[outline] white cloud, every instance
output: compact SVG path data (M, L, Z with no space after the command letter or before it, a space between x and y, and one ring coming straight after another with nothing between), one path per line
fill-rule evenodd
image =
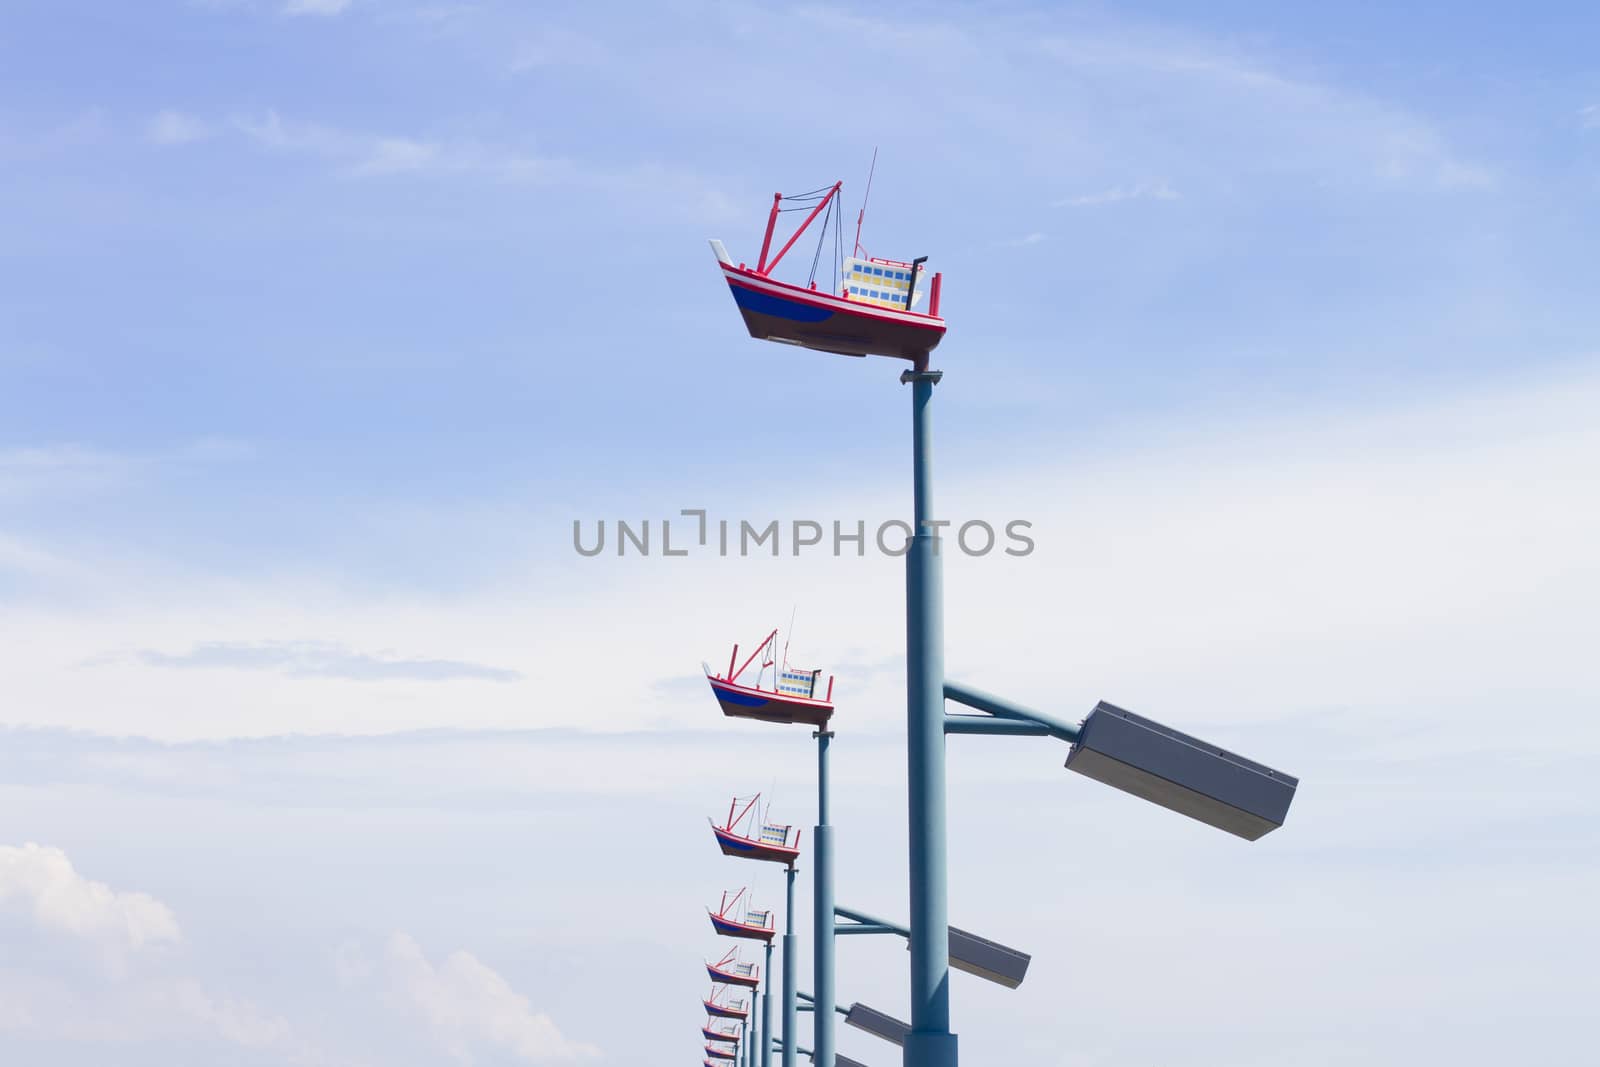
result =
M113 950L136 951L147 947L178 942L181 937L175 917L165 904L142 892L119 892L102 883L82 877L62 850L30 843L20 846L0 846L0 905L16 902L28 911L41 928L70 935Z
M423 1016L444 1049L463 1062L471 1062L473 1045L484 1044L500 1048L527 1062L563 1061L592 1058L599 1054L595 1047L566 1039L547 1015L533 1011L527 999L515 992L502 976L465 951L452 952L438 967L429 961L414 938L396 932L388 942L386 960L393 990L403 1002Z
M0 911L11 907L27 916L41 932L73 939L100 953L107 967L97 976L86 975L67 965L56 968L63 955L57 950L35 957L6 955L0 959L0 1031L70 1046L85 1043L131 1044L211 1036L236 1046L273 1050L286 1063L329 1063L328 1058L294 1037L290 1023L245 999L215 994L197 977L170 974L170 964L182 957L151 953L152 948L176 946L183 938L174 914L164 903L145 893L119 890L80 875L63 849L32 844L0 847Z
M1047 235L1042 232L1034 231L1015 239L1005 242L1009 246L1017 247L1037 244L1042 242L1047 239Z
M1057 207L1068 206L1074 207L1095 206L1144 199L1166 201L1180 199L1179 194L1165 181L1116 186L1099 192L1074 196L1053 201L1051 205Z
M192 116L172 110L163 110L149 120L146 126L146 138L157 145L175 145L189 143L209 137L214 132L208 124Z
M388 651L369 653L356 651L335 643L310 641L267 642L202 642L185 652L173 653L145 650L138 653L139 660L153 666L191 669L266 670L297 678L333 678L364 681L404 680L423 681L470 680L509 682L521 679L518 672L467 661L400 656Z
M418 173L479 174L498 178L522 180L550 177L568 168L562 161L544 159L503 147L486 145L473 141L446 142L437 140L346 130L317 123L286 119L275 111L268 111L261 119L235 118L232 125L261 147L282 153L320 157L335 163L346 177L363 177Z
M306 15L319 16L331 16L340 14L350 7L352 0L286 0L283 10L286 14L294 16Z
M214 997L195 980L185 979L174 984L171 991L174 1002L182 1013L204 1025L232 1043L248 1047L269 1047L281 1045L291 1038L291 1028L286 1020L263 1013L258 1007L247 1001Z
M133 452L114 451L76 443L61 443L0 449L0 492L83 490L128 485L141 474L181 465L239 461L251 458L254 454L247 444L226 438L211 437L195 439L163 449Z
M1453 716L1496 714L1485 694L1526 674L1582 692L1596 685L1573 643L1586 625L1573 606L1585 590L1600 596L1591 562L1600 512L1586 486L1600 452L1591 406L1600 402L1600 378L1593 372L1455 397L1395 402L1388 409L1306 412L1286 420L1164 423L1071 456L1017 465L1014 478L944 478L940 498L954 516L1033 520L1039 551L1022 561L950 559L947 566L949 669L991 689L997 673L1024 700L1028 690L1112 699L1152 714L1214 689L1205 714L1258 721L1311 705L1370 704L1363 692L1412 693L1447 731ZM776 590L804 589L795 657L827 669L898 654L902 571L895 559L806 555L774 559L577 559L570 544L572 514L490 512L492 522L526 529L531 546L496 569L505 577L470 594L437 598L418 590L372 595L316 574L226 581L158 559L84 560L69 548L55 550L57 568L80 564L93 581L60 584L53 601L0 606L0 658L11 722L178 739L307 732L381 733L430 727L631 729L705 724L709 700L693 684L663 692L660 680L686 677L789 616L792 594L749 595L752 574ZM183 654L204 642L261 662L261 634L312 633L343 650L407 649L430 661L487 665L537 681L539 699L530 702L527 684L477 685L469 703L424 678L357 686L335 677L286 677L274 670L174 670L139 659L139 648ZM856 728L892 725L900 695L893 671L838 678ZM889 469L856 487L838 487L826 518L888 519L901 482ZM1069 658L1029 654L1016 643L1037 641L977 621L1025 616L1052 604L1049 648L1072 648ZM790 516L788 504L750 496L713 517ZM584 516L639 515L642 505L602 494L582 502ZM1298 679L1355 661L1365 672L1334 671L1313 699ZM1014 445L1017 455L1054 456L1062 439ZM668 635L642 604L672 605ZM1448 665L1490 644L1466 670ZM1579 736L1583 719L1550 720Z
M1587 129L1600 129L1600 104L1591 104L1580 109L1579 114L1580 125Z

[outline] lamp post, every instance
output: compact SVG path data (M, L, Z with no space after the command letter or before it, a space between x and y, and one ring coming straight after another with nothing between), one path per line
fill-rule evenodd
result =
M909 929L911 1016L903 1041L905 1067L958 1067L958 1040L950 1028L949 975L953 934L948 924L945 734L1052 735L1072 744L1066 768L1252 841L1282 824L1298 783L1294 778L1103 702L1080 724L1072 725L945 680L939 521L935 520L932 493L932 397L943 373L929 369L929 355L946 330L939 316L940 276L934 277L927 321L918 321L911 311L922 256L911 264L904 311L893 317L857 310L847 293L826 295L770 281L767 254L781 196L776 197L757 271L735 266L719 241L711 244L751 336L832 352L907 358L913 365L899 379L912 387L913 523L906 554L907 747L910 917ZM818 996L832 998L832 938L837 931L817 900ZM1004 975L1015 962L983 950L974 973ZM785 1067L793 1067L791 1009L785 1015ZM946 715L946 698L985 713L981 715ZM818 1045L833 1055L831 1031ZM825 800L819 813L819 837L826 822ZM825 748L819 756L819 780L825 773ZM818 206L800 227L801 231L817 216ZM818 1016L832 1019L819 1000ZM839 191L835 183L822 204ZM831 900L831 856L827 886Z
M932 481L932 397L943 372L928 370L925 354L900 379L912 386L913 530L906 557L907 703L911 991L911 1024L904 1048L905 1067L957 1067L957 1037L950 1031L948 949L942 585L940 539L933 518Z
M833 831L830 822L829 793L829 749L833 733L824 727L816 732L818 763L818 821L814 831L813 860L815 864L813 896L813 925L814 1003L819 1006L814 1016L813 1041L815 1048L814 1064L818 1067L836 1067L833 1010L835 997Z
M796 978L796 966L797 936L795 932L795 882L797 871L791 863L786 869L786 928L783 937L783 1018L782 1023L783 1067L796 1067L795 1050L795 1030L797 1025Z
M765 964L763 972L763 986L761 994L761 1016L759 1032L762 1067L771 1067L771 1044L768 1039L771 1034L771 972L773 949L769 939L765 947Z

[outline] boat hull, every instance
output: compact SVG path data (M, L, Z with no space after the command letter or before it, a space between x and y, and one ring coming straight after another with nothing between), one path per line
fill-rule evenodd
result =
M750 270L723 264L721 268L750 336L759 339L779 341L826 352L856 356L879 355L916 361L925 357L941 340L947 328L943 319L914 312L904 312L851 301L831 294L774 281Z
M757 927L731 921L713 913L710 918L716 933L728 937L771 942L775 935L776 929L768 927Z
M710 1001L702 1001L708 1015L713 1017L739 1020L743 1021L747 1017L748 1011L715 1004Z
M707 1045L705 1049L705 1053L710 1059L727 1062L732 1061L737 1057L734 1052Z
M734 834L713 824L712 828L720 849L725 855L762 861L780 863L787 866L793 864L798 857L799 849L772 845Z
M759 988L759 975L740 975L735 973L723 971L712 965L706 963L706 968L712 981L716 983L738 986L745 988L754 989Z
M709 1028L702 1028L703 1037L711 1041L717 1041L733 1043L738 1041L739 1037L738 1033L726 1033L713 1030Z
M750 719L764 722L784 724L804 723L816 727L825 727L833 713L833 705L827 701L807 700L750 688L715 678L707 679L725 716Z

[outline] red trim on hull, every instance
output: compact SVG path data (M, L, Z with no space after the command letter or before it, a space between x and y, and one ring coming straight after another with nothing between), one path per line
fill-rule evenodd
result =
M722 852L728 856L780 863L787 865L793 864L799 854L799 848L782 847L757 841L737 835L718 827L713 823L712 828Z
M714 930L718 935L771 942L776 932L775 927L757 926L735 921L716 914L708 910Z
M783 724L801 723L819 727L826 725L835 710L831 702L790 696L737 684L723 679L707 678L725 716Z
M703 1005L708 1015L719 1018L726 1018L742 1020L746 1019L749 1013L747 1008L742 1010L715 1004L708 1000L704 1000Z
M760 981L759 974L741 975L724 971L708 963L705 966L713 982L753 989L759 987Z
M733 293L749 335L757 339L774 340L822 351L854 356L878 355L920 362L939 344L947 328L943 319L931 314L885 308L825 292L775 280L753 271L721 262L720 267L731 290L744 290L763 298L741 300L737 291ZM787 317L780 313L783 301L818 313L814 321L798 321L807 316ZM768 301L778 301L771 310L756 306Z

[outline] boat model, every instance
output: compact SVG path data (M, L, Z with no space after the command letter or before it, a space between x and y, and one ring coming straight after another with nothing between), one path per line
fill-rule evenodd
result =
M725 891L718 911L707 910L715 932L731 938L757 940L770 943L776 934L774 920L771 910L757 910L749 907L745 889L741 888L731 901ZM742 911L735 911L741 900L746 901Z
M937 273L924 285L924 256L907 262L861 255L860 234L866 199L857 223L856 244L849 257L840 256L840 181L807 193L789 196L775 193L756 267L734 260L719 239L710 243L750 337L852 356L878 355L911 360L921 368L946 331L945 320L939 316L942 276ZM811 273L805 285L779 280L771 274L819 215L822 221ZM769 255L781 212L812 209L776 254ZM829 265L838 264L839 279L816 280L831 220L834 230L836 255ZM926 312L917 309L924 295L929 299Z
M820 728L825 727L834 712L832 675L821 696L817 692L822 671L800 669L788 665L786 645L781 661L778 657L776 639L779 631L775 628L742 663L738 662L739 645L734 645L726 674L713 674L708 664L702 667L716 699L725 716L782 724L803 723ZM741 680L754 661L764 654L752 684ZM763 686L768 668L772 668L772 688Z
M747 1020L749 1013L748 1003L742 998L727 998L726 989L714 989L711 996L702 1002L708 1016L717 1019Z
M736 1057L736 1052L708 1044L705 1047L705 1054L709 1059L723 1063L732 1062Z
M758 987L760 982L759 968L753 963L746 963L738 960L736 948L727 953L715 964L707 962L705 966L712 981L723 985L754 989Z
M733 1029L718 1029L708 1025L702 1028L702 1034L709 1041L715 1041L735 1043L740 1039L741 1033L737 1024L733 1024Z
M735 797L732 802L726 822L720 826L709 819L720 850L726 855L793 866L798 857L800 830L790 825L769 823L757 810L761 795L758 793L739 808L741 798Z

